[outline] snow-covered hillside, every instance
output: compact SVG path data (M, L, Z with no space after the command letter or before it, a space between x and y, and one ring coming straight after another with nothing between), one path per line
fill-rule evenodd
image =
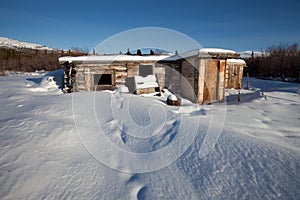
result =
M161 97L145 97L106 91L102 92L87 92L68 94L60 94L55 85L57 72L41 77L12 76L0 77L0 102L1 106L0 123L0 199L7 199L300 199L300 174L300 106L299 85L287 83L254 79L250 79L250 90L241 90L241 101L237 102L237 91L227 90L227 104L219 104L199 106L184 100L181 108L165 105L166 93ZM45 90L34 88L46 88Z
M268 54L268 52L252 51L242 51L244 52L239 52L241 58L250 58L252 57L252 53L254 58L265 56L269 55Z
M26 48L30 49L45 50L56 50L54 49L43 45L31 43L26 42L22 42L17 40L9 39L11 38L0 37L0 47L13 48Z

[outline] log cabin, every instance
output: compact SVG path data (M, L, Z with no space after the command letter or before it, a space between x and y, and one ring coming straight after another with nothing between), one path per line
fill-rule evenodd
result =
M101 55L97 56L90 56L68 57L63 57L59 58L59 63L64 67L64 92L94 91L107 90L113 90L116 88L124 86L128 86L130 92L134 92L134 81L139 79L134 79L135 76L147 77L149 75L154 75L155 67L156 62L169 56L167 55L150 55L146 56L132 55ZM145 92L153 92L153 88L145 90ZM154 77L149 77L148 80L152 78ZM143 93L141 90L139 93Z
M119 87L127 86L130 92L138 94L149 93L160 91L166 87L173 92L195 103L202 104L208 104L219 101L223 101L225 97L225 88L233 88L237 89L242 87L242 81L243 69L245 66L245 62L239 58L239 54L231 50L203 48L172 56L168 55L105 55L93 56L63 57L59 58L59 62L63 65L65 72L64 92L69 92L88 91L113 90ZM154 75L158 84L157 87L151 87L139 89L138 87L134 87L134 82L138 80L138 82L144 78L152 80Z

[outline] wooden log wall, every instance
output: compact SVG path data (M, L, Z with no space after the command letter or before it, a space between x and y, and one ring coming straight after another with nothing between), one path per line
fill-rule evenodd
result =
M172 91L172 92L180 94L182 90L181 89L181 62L179 63L175 63L165 64L165 87Z
M159 86L160 86L160 90L164 89L166 85L165 75L166 73L166 66L162 64L158 63L156 63L155 66L154 72L157 78Z
M181 72L182 74L180 84L181 82L182 95L189 100L193 102L197 101L196 100L196 94L197 94L195 86L195 80L196 82L195 76L198 76L198 71L194 66L196 62L194 61L198 58L189 58L191 59L186 59L182 61L182 67Z
M151 61L151 62L144 61L146 62L137 62L129 61L131 62L121 61L123 62L103 63L81 63L75 64L76 72L75 78L74 91L94 91L95 89L102 90L98 85L96 89L94 83L94 74L112 74L112 85L111 89L114 89L116 87L125 86L127 79L131 77L139 75L139 65L153 65L154 68L155 62Z
M76 70L74 64L72 63L66 62L63 64L64 72L64 85L63 92L65 93L69 93L73 92L74 88L75 78L76 74Z

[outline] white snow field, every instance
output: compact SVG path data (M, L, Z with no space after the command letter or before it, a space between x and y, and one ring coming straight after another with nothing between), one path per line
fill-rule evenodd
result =
M184 100L181 108L165 105L166 93L161 97L145 97L106 91L102 92L85 92L69 94L63 94L54 83L58 80L56 72L42 77L14 76L0 77L0 102L1 106L0 119L0 199L300 199L300 105L299 84L250 79L250 90L241 90L241 102L237 101L237 90L227 90L227 105L220 103L212 105L199 106Z

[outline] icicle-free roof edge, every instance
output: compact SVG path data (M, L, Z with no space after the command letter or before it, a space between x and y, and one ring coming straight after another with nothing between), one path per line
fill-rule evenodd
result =
M246 64L245 60L241 59L227 59L227 63L240 64L242 64L246 65Z
M174 61L182 59L184 59L196 56L209 58L210 57L214 57L218 56L223 57L239 57L239 54L235 51L226 49L216 48L200 48L202 49L197 49L186 52L176 55L165 58L164 61Z
M156 61L161 60L170 56L166 55L156 55L146 56L128 55L100 55L98 56L87 56L69 57L60 57L59 60L60 63L67 62L94 62L92 61L99 62L104 62L123 61Z

